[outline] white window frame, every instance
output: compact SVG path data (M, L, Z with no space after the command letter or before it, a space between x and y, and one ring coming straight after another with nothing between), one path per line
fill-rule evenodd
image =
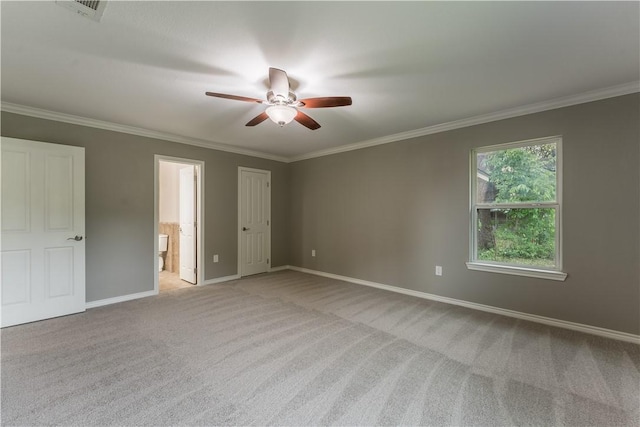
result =
M562 271L562 137L554 136L515 142L479 147L471 150L470 159L470 244L469 252L470 258L466 264L468 269L489 272L564 281L568 275ZM476 211L480 208L498 208L502 209L515 208L545 208L543 207L555 208L555 268L536 267L481 260L477 259L477 226L478 220ZM541 145L550 143L556 143L556 200L552 202L520 203L477 203L477 153L497 151L535 145Z

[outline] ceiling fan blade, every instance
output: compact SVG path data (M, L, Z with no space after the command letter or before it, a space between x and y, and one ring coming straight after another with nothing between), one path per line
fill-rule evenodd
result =
M317 98L309 98L300 100L298 101L304 105L299 105L304 108L318 108L335 107L352 105L352 101L351 97L319 97Z
M289 95L289 91L290 87L288 77L285 71L279 69L273 68L269 68L269 78L271 90L275 96L281 95L286 100Z
M321 127L316 121L309 116L304 113L300 111L298 111L296 116L294 118L297 122L308 128L312 130L315 130Z
M259 124L268 118L268 116L265 111L248 122L245 126L255 126L258 124Z
M259 103L263 103L263 100L262 100L255 98L246 97L226 94L216 93L210 92L206 92L206 95L209 96L222 98L241 101Z

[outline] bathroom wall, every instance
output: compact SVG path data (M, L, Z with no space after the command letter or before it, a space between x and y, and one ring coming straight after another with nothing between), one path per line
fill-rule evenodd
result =
M180 246L179 241L180 237L179 232L179 170L185 165L177 163L160 161L158 174L159 182L159 234L168 234L168 249L164 259L164 270L175 273L179 273L179 250Z
M159 166L159 221L166 223L179 223L179 169L185 165L171 162L160 161Z

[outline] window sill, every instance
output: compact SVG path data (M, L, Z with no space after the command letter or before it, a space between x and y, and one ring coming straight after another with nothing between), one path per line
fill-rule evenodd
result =
M467 262L466 265L469 270L473 270L497 273L514 275L537 278L560 281L564 281L568 274L558 271L544 270L540 269L521 267L510 266L490 264L475 262Z

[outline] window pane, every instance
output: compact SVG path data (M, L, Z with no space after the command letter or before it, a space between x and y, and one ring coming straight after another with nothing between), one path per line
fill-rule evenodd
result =
M548 143L488 152L477 153L477 191L476 198L478 203L507 203L530 202L551 202L556 200L556 143Z
M477 261L491 261L530 266L547 267L555 267L556 250L555 245L555 208L519 208L515 209L477 209Z

